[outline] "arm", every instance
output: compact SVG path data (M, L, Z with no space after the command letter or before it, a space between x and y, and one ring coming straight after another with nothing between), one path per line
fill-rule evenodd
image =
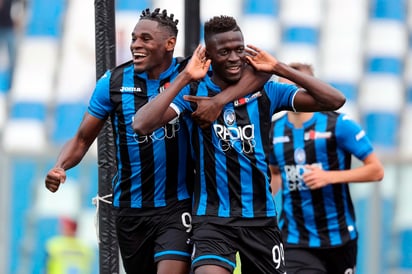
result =
M179 73L179 74L166 90L158 95L142 107L136 112L132 126L134 131L139 134L144 135L149 134L172 119L177 116L177 113L169 106L175 97L180 91L184 87L192 81L202 79L206 74L211 62L205 58L205 48L199 45L194 52L192 57L183 71Z
M279 61L268 53L249 44L247 50L250 55L246 57L249 63L258 70L274 74L287 79L295 83L304 89L304 92L298 92L294 100L294 106L297 111L306 112L322 111L337 110L345 103L346 99L342 93L330 85L308 74L298 71Z
M264 85L264 83L270 79L271 75L266 73L258 72L250 66L247 66L240 80L235 85L231 85L215 96L211 97L205 97L186 95L184 99L197 104L197 109L192 113L192 117L195 122L199 124L199 126L203 128L207 127L218 118L225 104L240 98L259 88Z
M86 112L75 136L64 145L53 168L46 174L45 183L46 188L52 192L56 192L61 184L66 180L66 173L65 171L77 165L81 161L95 139L104 125L105 121L94 117Z
M371 153L362 161L363 165L359 167L347 170L333 170L327 171L311 165L306 166L306 171L303 175L303 179L308 187L311 189L315 189L323 187L329 184L344 183L349 183L372 182L380 181L383 179L384 173L383 165L382 164L375 153Z
M272 195L276 195L279 190L280 190L282 186L282 182L279 168L278 166L270 165L271 177L271 182L270 182L272 190Z

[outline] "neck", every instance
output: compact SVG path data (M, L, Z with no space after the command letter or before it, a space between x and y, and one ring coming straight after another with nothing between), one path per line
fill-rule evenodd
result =
M288 112L288 121L293 124L295 128L302 128L304 123L311 119L313 117L314 113L312 112Z

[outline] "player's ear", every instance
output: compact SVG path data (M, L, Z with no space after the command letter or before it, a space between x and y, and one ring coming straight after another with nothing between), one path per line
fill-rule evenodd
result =
M165 47L166 47L166 51L173 51L175 47L176 43L176 37L174 36L172 36L167 39Z

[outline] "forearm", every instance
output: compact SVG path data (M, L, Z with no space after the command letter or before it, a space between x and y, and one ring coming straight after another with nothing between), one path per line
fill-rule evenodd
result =
M235 100L243 97L258 89L264 85L268 81L272 75L267 73L255 71L251 66L247 66L241 78L236 84L228 86L224 91L217 94L215 99L221 104L224 105Z
M374 182L381 181L383 177L383 174L380 167L376 165L367 165L347 170L343 170L337 171L339 170L328 171L328 175L331 179L333 183L355 183Z
M345 97L339 90L315 77L298 71L279 61L274 67L273 73L279 76L290 80L303 88L315 99L318 104L322 106L322 110L335 110L341 107L345 102ZM305 111L305 105L301 106L300 111Z
M166 90L158 95L154 99L150 101L139 109L136 113L134 117L133 126L133 130L137 133L143 135L149 134L169 121L171 117L168 114L167 110L173 100L183 87L189 83L190 83L191 79L189 76L184 73L180 73Z
M89 146L81 142L77 141L75 137L66 143L61 151L55 164L55 167L63 168L65 170L71 169L72 168L79 164L87 152L89 148Z

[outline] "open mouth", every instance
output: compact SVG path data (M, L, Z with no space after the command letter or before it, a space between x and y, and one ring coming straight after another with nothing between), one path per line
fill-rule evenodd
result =
M240 73L241 69L241 66L239 65L235 65L231 66L228 66L226 69L227 72L231 74L235 74Z
M139 62L140 62L146 58L147 56L146 54L137 52L134 52L133 55L133 59L134 63Z

